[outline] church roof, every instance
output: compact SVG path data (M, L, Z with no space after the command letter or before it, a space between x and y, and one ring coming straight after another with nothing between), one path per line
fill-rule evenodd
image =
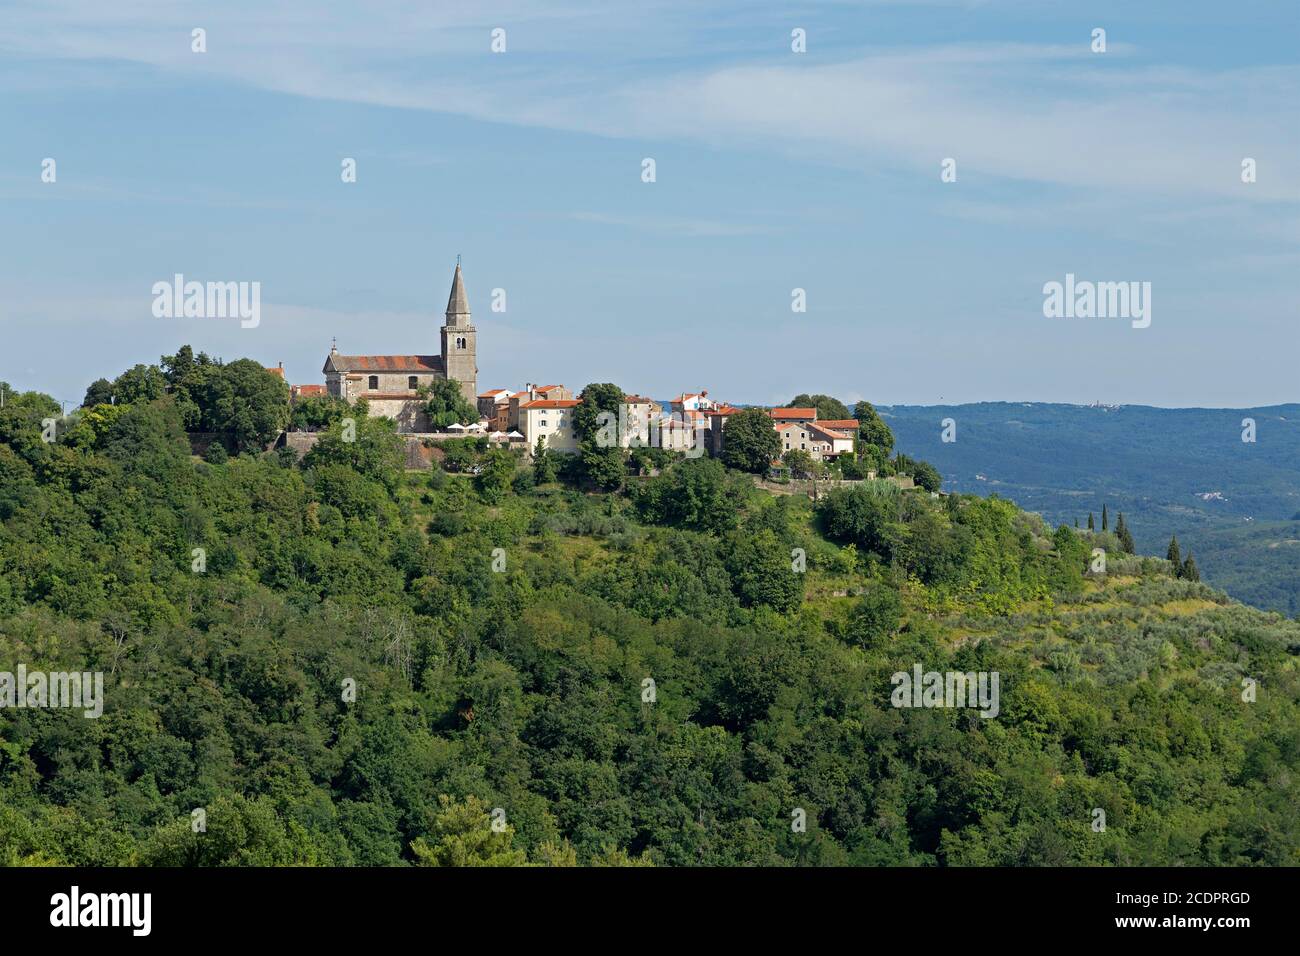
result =
M470 310L463 282L461 268L458 261L455 271L446 311L446 316L459 315L470 315Z
M331 353L327 359L323 371L344 373L349 372L375 372L443 374L442 358L438 355L411 355L379 356L371 355L349 356Z

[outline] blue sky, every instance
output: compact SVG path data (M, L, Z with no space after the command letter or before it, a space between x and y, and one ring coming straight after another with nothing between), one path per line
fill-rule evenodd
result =
M345 353L434 353L456 254L461 254L479 336L480 388L604 381L660 397L702 389L734 402L779 402L805 390L888 404L1008 400L1240 406L1294 401L1300 305L1300 15L1294 2L1062 2L1023 0L810 3L542 0L476 3L9 0L0 30L0 379L76 402L89 382L189 344L222 357L284 362L291 382L316 384L332 336ZM1042 285L1070 273L1089 280L1152 282L1152 326L1141 330L1122 320L1044 319ZM261 282L262 323L153 317L151 285L178 272L193 280ZM790 52L790 30L807 30L807 54ZM358 182L340 182L342 158L357 159ZM1258 182L1240 182L1242 158L1257 160ZM207 53L190 52L192 28L207 30ZM941 183L939 163L955 157L958 181ZM43 158L57 160L57 183L40 182ZM1107 30L1107 53L1090 52L1094 27ZM489 311L491 289L506 290L507 312ZM489 52L494 27L506 29L506 53ZM806 289L808 312L790 311L793 288ZM642 158L656 159L657 182L641 182Z

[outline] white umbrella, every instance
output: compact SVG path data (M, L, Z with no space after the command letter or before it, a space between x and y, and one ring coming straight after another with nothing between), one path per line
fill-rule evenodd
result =
M465 426L459 423L452 423L451 425L447 426L448 430L465 431Z
M473 431L484 431L486 427L483 423L475 423L468 426L468 430Z
M512 438L524 438L524 436L516 430L512 430L507 437Z
M506 433L499 431L492 431L489 437L494 439L506 437Z

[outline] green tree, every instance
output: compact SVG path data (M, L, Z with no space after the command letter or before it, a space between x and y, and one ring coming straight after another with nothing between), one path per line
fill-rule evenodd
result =
M443 469L449 472L469 472L479 461L480 453L483 449L483 439L470 437L443 441L437 445L443 451L442 462Z
M460 383L453 379L442 379L433 381L430 386L421 386L417 391L425 400L425 410L435 430L441 430L452 424L469 424L479 420L478 410L462 394Z
M1200 576L1193 555L1189 552L1182 565L1180 577L1186 580L1194 582L1200 582Z
M498 504L512 485L516 469L516 462L514 456L509 450L501 448L493 448L484 456L481 473L476 477L478 490L484 501L490 504Z
M557 465L553 453L547 449L545 435L538 435L533 452L533 470L536 484L543 484L556 481Z
M395 425L390 419L365 417L355 419L349 418L336 423L321 433L316 443L304 457L302 463L304 468L313 469L326 465L345 465L365 477L379 482L391 491L396 488L400 480L404 463L404 440L395 432Z
M1167 551L1167 560L1171 563L1176 577L1180 571L1182 560L1179 545L1177 541L1176 535L1173 535Z
M592 383L585 387L579 397L579 404L573 409L571 418L574 430L579 440L579 463L582 477L601 491L614 491L621 487L626 477L625 453L619 441L617 426L619 409L625 397L622 389L611 383Z
M874 552L886 558L891 555L895 538L894 528L898 512L898 491L893 485L883 485L884 491L868 485L848 488L836 488L820 500L818 507L818 514L827 533L832 539L854 544L861 550Z
M781 459L795 477L815 476L816 472L814 459L806 450L798 449L791 449L783 454Z
M1122 549L1125 553L1132 554L1136 553L1136 546L1130 531L1126 525L1122 511L1117 515L1117 523L1115 533Z
M625 395L620 387L612 383L591 383L586 386L579 395L580 403L573 410L571 415L574 431L580 442L590 442L594 447L600 432L601 412L612 414L615 422Z
M767 471L771 462L781 453L781 440L769 415L761 408L748 408L728 417L724 426L723 445L721 459L726 466L761 475Z
M900 454L896 456L897 473L909 475L913 478L917 486L931 492L936 492L941 489L942 475L929 463Z
M112 385L112 393L120 403L133 404L148 403L162 397L167 390L167 382L162 372L156 367L143 364L137 364L119 376Z
M689 527L700 531L717 533L736 526L737 492L729 482L725 467L716 459L702 457L680 461L659 476L641 484L637 490L637 506L643 516L654 523Z
M99 378L89 386L83 399L82 408L92 408L101 404L105 405L112 404L114 395L113 383L104 378Z
M880 583L874 585L864 594L851 614L846 635L852 643L864 648L874 648L896 635L901 624L903 606L898 590L886 584Z
M727 565L736 594L743 606L750 607L765 605L781 613L795 610L802 603L803 593L802 575L793 570L791 550L783 545L774 533L767 529L754 533L733 535L730 544Z
M624 450L617 446L599 447L594 440L585 440L581 443L579 458L583 477L598 489L606 492L618 490L622 485L626 475L626 468Z
M290 428L299 431L319 431L344 418L355 414L355 409L346 400L328 395L309 395L298 398L293 402L290 413Z
M496 829L485 805L475 796L457 802L445 794L438 797L439 807L427 836L417 837L410 846L418 866L455 867L481 867L522 866L527 864L526 852L512 848L515 829L508 824Z
M853 417L845 405L833 397L821 394L809 394L805 393L796 396L787 403L787 407L814 407L817 411L818 418L824 420L846 420Z
M1108 529L1108 513L1106 504L1103 504L1103 507L1101 519L1101 528L1102 532L1106 532Z
M194 383L195 373L191 373L185 390L201 413L201 429L224 436L236 452L260 451L284 429L289 419L288 388L284 381L251 359L240 359L223 366L211 367L203 372L200 380Z
M869 446L879 449L883 458L888 458L894 446L895 440L893 433L877 412L872 404L866 401L860 401L855 405L853 417L859 422L858 437L861 452L861 446Z

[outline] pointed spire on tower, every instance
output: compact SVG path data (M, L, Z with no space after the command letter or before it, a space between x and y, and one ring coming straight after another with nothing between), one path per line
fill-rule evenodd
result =
M459 255L446 311L447 325L465 326L470 324L470 312L467 295L464 286Z

